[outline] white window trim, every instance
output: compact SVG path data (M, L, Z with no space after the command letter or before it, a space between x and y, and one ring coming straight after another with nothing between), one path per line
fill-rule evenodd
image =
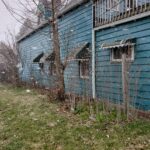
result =
M130 62L131 60L131 62L135 60L135 46L133 44L131 48L132 53L131 54L131 58L127 58L127 62L128 60ZM122 62L122 59L114 59L114 57L113 48L111 51L111 62Z
M90 61L86 59L87 60L83 60L79 62L79 68L80 68L79 72L80 70L79 74L81 79L89 79L89 75L85 76L82 75L81 63L85 61Z

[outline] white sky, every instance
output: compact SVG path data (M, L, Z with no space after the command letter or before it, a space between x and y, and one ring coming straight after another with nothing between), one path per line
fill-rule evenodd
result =
M5 35L8 29L12 31L14 33L15 30L16 34L19 30L20 25L21 25L8 11L5 7L2 2L2 0L0 0L0 41L4 41L7 40L6 36ZM11 8L14 8L18 10L23 10L20 7L19 2L18 4L18 0L3 0L10 5L8 6L11 6ZM23 0L20 1L23 3L25 3L25 1ZM67 0L65 1L69 1L71 0ZM63 1L65 0L61 0ZM17 18L18 20L18 17Z
M12 17L3 4L1 0L0 1L0 41L5 40L5 33L6 33L8 28L13 31L15 30L17 32L19 29L20 24ZM13 8L17 8L17 6L16 1L18 0L6 0L4 1L9 2L9 6L10 4Z

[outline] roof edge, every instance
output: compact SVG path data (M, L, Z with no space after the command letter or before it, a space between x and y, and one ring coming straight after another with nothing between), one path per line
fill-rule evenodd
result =
M58 18L72 10L78 6L89 1L90 0L78 0L70 2L70 4L69 4L61 10L58 14Z
M63 15L74 9L78 6L91 0L75 0L77 1L72 1L69 5L65 7L59 12L58 17L59 18ZM17 40L16 40L18 44L20 42L35 32L39 29L42 28L50 22L48 21L44 21L44 22L36 27L35 26L35 30L34 28L33 30L28 32Z
M22 36L18 39L15 41L18 43L24 39L32 34L39 29L44 27L44 26L48 24L48 21L44 21L44 22L36 27L32 30L28 32Z

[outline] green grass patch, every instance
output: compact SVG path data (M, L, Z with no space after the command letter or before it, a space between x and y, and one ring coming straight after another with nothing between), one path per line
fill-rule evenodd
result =
M46 96L38 94L37 91L33 90L27 91L29 89L23 88L15 88L11 86L0 85L0 150L130 150L134 149L141 150L139 149L150 150L150 121L139 120L132 122L128 123L124 122L120 123L115 123L113 119L116 119L116 114L115 110L110 113L101 113L96 116L96 121L89 120L89 110L82 105L77 108L74 114L59 111L59 105L56 103L51 103L48 101Z

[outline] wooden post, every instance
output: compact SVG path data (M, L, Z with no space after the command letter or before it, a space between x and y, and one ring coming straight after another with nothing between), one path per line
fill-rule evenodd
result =
M122 57L122 85L123 99L124 104L125 114L127 115L127 119L128 119L129 111L129 96L128 93L129 95L128 90L129 90L128 87L128 71L127 67L126 54L127 53L123 52Z

